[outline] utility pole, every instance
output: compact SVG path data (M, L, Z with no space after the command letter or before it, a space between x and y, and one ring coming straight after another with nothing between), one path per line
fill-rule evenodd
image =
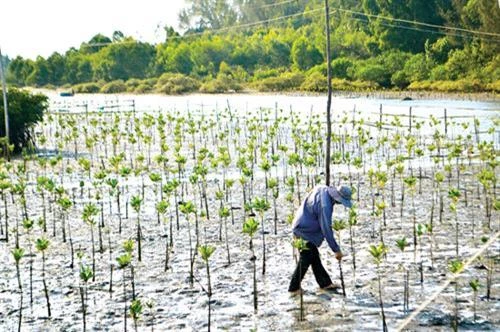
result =
M331 67L330 44L330 28L329 21L330 23L329 14L329 5L328 0L325 0L325 7L326 29L326 36L327 76L328 86L327 109L327 131L326 154L326 169L325 173L326 179L326 185L329 186L330 184L330 174L331 152L331 137L332 133L331 112L332 85L331 82Z
M4 72L1 48L0 49L0 76L2 83L3 100L4 106L4 111L5 133L5 147L4 147L8 162L9 160L10 162L10 153L9 148L10 144L9 135L9 121L8 112L7 93L6 82Z

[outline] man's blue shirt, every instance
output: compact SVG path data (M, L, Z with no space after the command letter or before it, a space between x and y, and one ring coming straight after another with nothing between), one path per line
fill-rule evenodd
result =
M312 243L317 247L319 247L325 238L333 252L339 252L340 249L334 238L332 227L332 217L334 200L328 192L328 187L324 185L318 185L312 190L297 211L295 217L293 225L293 233L294 235Z

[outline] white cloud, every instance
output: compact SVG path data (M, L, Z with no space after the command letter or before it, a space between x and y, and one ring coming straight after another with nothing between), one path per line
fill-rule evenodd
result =
M111 37L113 31L120 30L126 35L143 41L154 42L163 41L165 36L163 26L170 25L177 28L178 22L177 18L179 10L184 7L184 0L93 0L79 1L48 0L44 1L36 0L4 0L0 6L0 45L3 54L7 54L12 58L18 55L34 59L38 55L46 57L56 51L62 53L72 47L76 47L100 33Z

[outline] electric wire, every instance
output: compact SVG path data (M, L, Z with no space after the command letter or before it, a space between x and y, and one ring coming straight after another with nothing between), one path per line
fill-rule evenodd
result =
M429 27L445 29L449 30L453 30L470 33L498 37L500 37L499 33L486 32L482 31L466 29L454 27L440 25L423 22L403 19L393 18L385 16L365 13L355 11L342 8L330 7L337 10L354 14L386 20L412 24L416 25L420 25Z
M408 26L398 25L387 23L379 22L378 24L384 26L397 28L407 30L420 32L424 32L434 34L444 35L457 37L469 39L474 39L474 38L482 40L496 43L500 43L500 39L495 39L478 36L474 36L462 34L451 32L447 32L436 30L425 29ZM351 17L352 20L354 20L369 24L370 22L369 20L364 18L358 17ZM337 15L336 18L342 18ZM335 15L335 12L330 14Z
M416 21L394 18L378 15L364 13L342 8L331 7L330 14L335 15L336 11L352 14L350 19L370 24L370 20L352 16L353 14L368 17L377 18L382 20L398 22L424 26L444 29L449 31L444 31L425 29L388 23L379 22L381 25L394 28L435 34L446 35L469 39L476 38L497 43L500 43L500 39L485 38L480 36L489 36L500 37L500 34L439 25ZM248 28L282 20L318 12L324 10L324 6L319 8L312 9L296 13L263 20L226 27L181 35L168 37L167 40L178 40L190 38L207 34L216 34L235 29ZM114 44L127 44L140 43L140 41L132 40L125 40L127 41L82 44L86 47L99 47ZM270 7L296 1L297 0L289 0L264 6ZM464 34L454 33L451 31L458 31L476 35L472 36Z

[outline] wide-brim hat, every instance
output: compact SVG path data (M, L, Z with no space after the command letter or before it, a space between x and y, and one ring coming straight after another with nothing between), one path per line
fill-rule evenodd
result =
M333 198L337 201L342 203L345 207L350 208L352 207L352 201L351 203L352 194L352 190L347 186L341 186L337 187L331 187L330 193Z

